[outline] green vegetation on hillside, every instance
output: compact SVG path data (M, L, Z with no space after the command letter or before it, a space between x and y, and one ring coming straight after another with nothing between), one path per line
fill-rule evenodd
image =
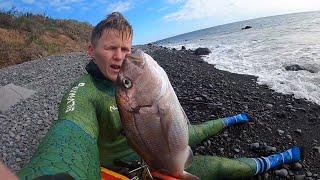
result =
M11 65L17 64L44 56L69 52L80 51L85 51L89 41L90 33L93 27L89 24L80 22L73 20L61 20L53 19L44 15L28 13L23 13L12 10L8 11L0 11L0 68Z

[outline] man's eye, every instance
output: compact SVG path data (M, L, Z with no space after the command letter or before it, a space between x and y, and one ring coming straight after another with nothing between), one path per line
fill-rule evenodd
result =
M115 47L104 47L105 50L115 50L117 48Z

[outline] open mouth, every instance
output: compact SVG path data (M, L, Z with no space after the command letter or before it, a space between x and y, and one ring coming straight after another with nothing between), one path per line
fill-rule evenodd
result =
M115 70L120 70L120 67L122 66L116 65L112 64L114 65L110 65L111 68Z

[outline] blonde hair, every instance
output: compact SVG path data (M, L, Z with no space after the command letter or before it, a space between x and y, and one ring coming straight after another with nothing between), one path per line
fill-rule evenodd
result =
M92 31L91 36L91 43L94 47L95 46L97 42L101 37L104 31L113 29L118 30L122 38L127 37L132 37L133 33L133 31L132 27L122 14L119 12L114 12L110 14L105 19L101 21L96 25Z

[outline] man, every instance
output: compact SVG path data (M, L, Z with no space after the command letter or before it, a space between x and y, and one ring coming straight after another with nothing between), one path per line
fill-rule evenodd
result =
M106 19L102 21L93 29L91 37L91 44L88 51L93 60L86 67L88 74L84 75L78 80L67 94L63 98L59 108L59 119L50 130L39 146L38 150L34 155L31 160L17 175L21 178L31 178L54 176L65 176L66 178L71 176L76 179L100 179L100 166L113 168L117 167L117 160L123 162L130 162L138 159L137 154L131 149L127 143L126 137L122 133L121 124L115 98L115 82L125 56L131 52L133 33L132 27L120 13L112 13ZM300 149L296 147L281 154L263 158L251 158L231 159L209 156L195 156L192 165L185 170L203 179L238 178L246 178L278 166L284 163L294 162L300 160ZM245 113L237 116L211 121L198 125L190 125L189 130L189 144L192 146L213 135L219 132L225 127L235 124L248 121L248 117Z

